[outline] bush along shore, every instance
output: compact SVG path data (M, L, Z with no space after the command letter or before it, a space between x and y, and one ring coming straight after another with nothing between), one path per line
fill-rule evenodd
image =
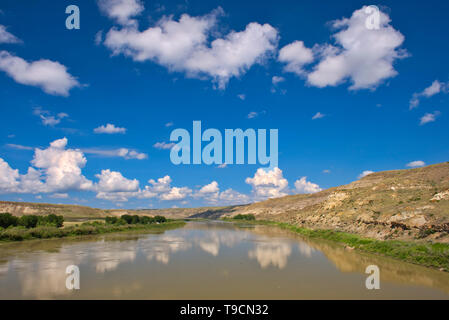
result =
M5 241L18 241L36 239L60 238L73 236L92 235L116 232L133 231L163 231L184 226L186 222L178 220L169 220L162 216L155 216L155 217L123 215L120 217L106 217L105 221L86 222L72 226L64 227L64 217L52 214L44 216L30 215L25 215L20 217L16 217L8 213L0 213L0 240Z
M441 243L435 243L419 241L415 242L408 241L388 240L378 240L369 238L365 238L358 235L331 230L314 230L300 227L286 223L270 221L255 220L251 218L244 218L238 217L237 219L233 218L225 218L222 220L238 223L249 223L265 225L277 226L291 231L309 238L322 239L332 241L344 245L348 248L358 250L369 253L382 255L411 263L434 268L448 272L449 270L449 244ZM244 215L248 217L254 215Z

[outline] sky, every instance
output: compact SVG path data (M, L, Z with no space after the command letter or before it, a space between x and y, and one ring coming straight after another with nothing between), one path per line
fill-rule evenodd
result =
M52 1L1 0L0 8L0 200L74 204L103 208L166 208L242 204L290 194L309 193L349 183L373 172L418 167L447 161L449 157L448 110L449 94L449 66L447 62L449 19L449 1L386 1L379 3L356 1L233 1L142 1L138 0ZM225 129L278 129L278 167L265 169L261 164L196 165L175 165L170 160L172 130L179 128L192 132L193 121L201 121L203 129L214 128L223 133ZM68 29L66 8L69 4L79 6L80 29Z

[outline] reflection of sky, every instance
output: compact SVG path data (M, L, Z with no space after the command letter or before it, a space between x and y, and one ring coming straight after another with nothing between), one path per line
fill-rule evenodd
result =
M256 259L262 268L266 268L271 265L283 269L287 264L288 258L291 253L291 246L287 243L276 241L271 242L261 243L256 244L255 248L247 253L250 259Z
M256 260L262 269L272 266L279 269L285 268L291 255L294 242L288 240L251 233L245 230L221 229L178 229L158 235L150 235L131 240L119 241L107 241L68 243L59 246L55 245L56 250L49 252L36 251L26 254L20 251L18 255L4 263L0 264L0 277L10 277L9 273L16 273L23 297L48 298L67 295L71 293L65 286L66 275L65 270L67 266L72 264L80 266L82 278L83 268L89 268L98 274L117 271L121 264L142 263L142 261L136 261L140 255L146 258L146 263L157 263L165 266L169 264L173 255L180 252L185 252L196 248L210 256L218 257L224 248L232 248L238 245L246 254L247 259ZM302 256L310 257L314 250L305 243L298 243L298 251ZM240 259L246 258L235 251L231 255ZM118 287L113 291L122 292Z

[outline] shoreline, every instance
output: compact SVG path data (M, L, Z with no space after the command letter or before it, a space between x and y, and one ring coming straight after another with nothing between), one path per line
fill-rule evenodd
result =
M226 218L220 220L240 224L246 224L276 226L282 229L291 231L295 233L306 237L331 241L343 245L350 250L356 250L367 253L375 254L418 265L446 272L449 272L449 244L424 242L415 242L395 240L378 240L370 238L366 238L359 235L339 231L329 230L314 230L295 226L287 223L263 220L255 220L251 221L238 219Z
M70 226L62 228L50 227L41 227L29 229L23 229L17 234L11 235L9 239L0 238L0 244L24 242L26 241L52 239L58 239L82 237L96 235L129 232L139 232L164 231L184 227L186 222L182 220L173 220L158 224L134 224L117 226L101 224L94 224L88 223L84 225L74 226ZM0 236L5 237L3 233L7 230L6 228ZM36 236L37 233L41 236Z

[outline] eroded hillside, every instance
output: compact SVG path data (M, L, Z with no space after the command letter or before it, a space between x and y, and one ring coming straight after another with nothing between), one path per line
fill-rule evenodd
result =
M332 229L355 233L378 239L389 239L393 238L406 239L414 238L423 239L431 239L449 243L449 162L420 168L373 173L359 180L347 185L333 188L309 195L296 195L273 199L245 206L228 215L243 214L254 214L259 219L280 221L315 229Z

